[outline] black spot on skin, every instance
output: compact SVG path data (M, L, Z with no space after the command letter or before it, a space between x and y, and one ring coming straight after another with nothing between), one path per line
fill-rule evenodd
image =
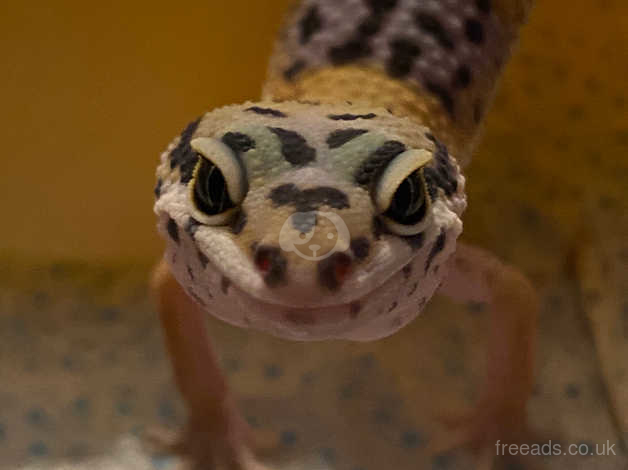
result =
M194 281L195 279L195 277L192 269L191 266L188 265L187 267L187 271L191 280Z
M323 25L323 23L318 10L318 7L314 4L307 12L300 22L300 43L303 45L307 43L315 33L321 29Z
M197 253L198 258L204 270L206 268L209 262L209 260L207 256L202 252L199 250Z
M263 274L265 283L270 287L276 286L284 281L286 272L287 262L280 249L275 247L262 245L255 248L255 263Z
M181 134L179 142L175 148L170 152L170 164L171 170L180 166L181 180L182 183L187 183L191 180L195 166L198 160L198 156L195 151L191 148L190 143L191 139L197 128L200 121L200 118L189 124Z
M454 87L463 89L468 87L471 83L471 72L468 66L462 64L456 71L454 76L453 85Z
M276 207L287 205L293 205L300 212L306 212L313 211L324 205L337 209L344 209L350 207L347 194L335 188L322 186L308 189L301 191L293 184L286 184L274 188L268 196Z
M350 303L349 310L350 317L353 319L357 317L360 312L362 308L362 306L360 302L359 301L355 301Z
M202 224L195 219L191 217L190 217L187 222L185 228L186 233L188 233L190 237L194 238L196 232L200 226Z
M377 116L373 113L368 113L370 114L360 115L349 114L333 115L329 115L328 118L332 120L339 121L348 121L360 119L372 119L376 117Z
M389 306L388 311L388 313L390 313L396 309L398 305L398 303L397 301L393 301L393 303Z
M354 61L367 57L372 53L371 47L365 39L365 38L360 37L352 39L340 46L332 47L329 52L329 57L332 64L337 65L345 64Z
M351 259L349 255L339 252L337 252L332 255L322 260L318 264L318 278L320 285L332 291L336 290L341 286L342 279L339 279L339 270L344 270L348 269L351 263Z
M163 182L161 178L159 178L154 189L154 193L156 198L159 198L161 195L161 190L163 183Z
M443 249L445 245L446 239L446 232L442 229L435 242L430 252L426 261L425 270L426 274L429 269L434 259Z
M408 265L405 265L402 270L404 277L406 280L409 279L412 273L412 267L409 263Z
M410 236L402 237L402 240L408 244L414 252L415 251L416 251L423 247L424 241L424 237L425 239L424 233L420 233L415 235Z
M448 33L437 18L427 13L420 12L415 15L415 20L418 26L425 32L433 36L441 45L443 47L449 50L454 50L454 44Z
M236 234L240 234L246 225L247 221L247 216L244 210L240 209L232 220L231 227L232 233Z
M359 25L357 30L359 35L365 37L369 37L374 35L378 33L381 28L383 20L382 16L369 16Z
M482 44L484 41L484 28L481 22L475 19L467 19L465 23L465 32L467 39L471 42L475 44Z
M293 81L296 76L300 72L305 68L306 63L302 60L298 60L294 62L292 66L291 66L283 72L284 78L288 81Z
M447 112L453 117L454 111L454 101L449 91L440 85L431 81L425 83L426 88L432 93L438 97L441 103Z
M351 240L350 245L351 250L356 258L360 260L364 259L364 258L368 257L370 250L370 244L369 240L365 237L360 237Z
M231 284L231 280L228 278L224 276L223 276L221 280L221 289L224 295L225 294L226 295Z
M308 145L304 137L296 132L280 128L268 128L280 139L282 147L282 154L287 161L293 165L298 166L303 166L315 160L316 156L316 150Z
M411 297L416 291L418 287L418 282L419 281L415 282L414 283L411 288L411 289L408 294L408 297Z
M490 13L491 9L491 0L476 0L476 5L478 10L483 13L486 14Z
M390 60L387 65L387 70L390 75L396 78L401 78L407 76L411 71L413 67L415 59L420 55L421 51L420 47L411 40L403 38L398 38L391 41L390 46L392 53Z
M179 233L178 227L175 221L171 218L169 218L166 226L167 230L168 233L172 240L176 242L177 244L180 242Z
M397 156L406 150L405 145L398 141L387 141L362 163L355 173L354 178L357 183L364 187L370 187L383 171L386 166Z
M380 15L389 11L395 8L399 0L364 0L367 5L375 15Z
M248 108L245 111L251 112L262 115L266 115L274 117L283 118L288 117L283 112L269 108L263 108L255 106Z
M368 130L360 129L341 129L333 132L329 135L326 141L330 149L338 148L353 139L368 132Z
M222 138L222 142L230 148L237 154L239 155L249 150L253 149L256 145L254 141L248 136L244 134L235 132L227 132Z
M423 172L431 199L434 200L437 196L437 188L442 188L446 195L450 196L457 191L458 185L456 177L456 172L449 155L446 146L439 141L434 139L436 147L435 157L432 163L423 169Z

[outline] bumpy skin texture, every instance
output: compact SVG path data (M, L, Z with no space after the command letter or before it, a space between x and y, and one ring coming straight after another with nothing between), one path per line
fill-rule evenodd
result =
M462 230L461 215L465 207L464 182L456 158L467 161L500 70L530 2L523 0L304 0L294 7L292 18L279 40L264 93L265 101L216 109L190 124L162 155L156 191L160 231L168 241L166 257L176 278L201 307L227 322L298 340L337 338L371 340L391 334L415 318L446 276L442 267L455 250L456 240ZM244 170L239 186L249 189L228 220L218 226L201 221L190 194L201 158L191 145L196 138L224 146ZM376 207L378 177L406 151L423 151L428 161L420 168L429 205L421 232L408 236L389 231L381 208ZM300 256L297 246L284 246L281 237L292 231L292 240L301 232L323 253L339 252L317 262ZM327 236L336 229L333 219L339 217L348 230ZM266 256L267 267L260 269L260 253ZM291 221L296 213L300 222Z
M391 334L415 318L438 287L446 271L440 268L454 251L455 241L462 229L460 217L466 205L463 178L454 159L428 129L382 109L353 106L269 102L226 107L207 114L190 125L162 156L156 210L160 217L159 227L168 240L167 258L178 281L199 304L218 317L237 326L251 327L296 340L339 338L370 340ZM238 155L246 170L248 193L226 226L209 226L197 221L189 187L195 183L192 171L201 157L190 147L191 140L204 137L227 143ZM430 203L423 231L409 236L392 235L372 202L378 171L399 154L423 149L428 161L423 167ZM282 237L307 232L307 246L318 244L322 254L336 253L348 256L350 268L341 285L334 284L334 275L324 271L336 254L313 261L307 247L286 245ZM261 248L272 249L282 261L280 270L263 273L256 267L255 259ZM336 214L349 231L341 234L326 212ZM315 219L295 224L291 216L311 212Z

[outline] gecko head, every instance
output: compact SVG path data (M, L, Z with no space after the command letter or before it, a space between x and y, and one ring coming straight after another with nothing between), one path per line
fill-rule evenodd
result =
M166 255L174 276L203 309L232 324L265 330L279 336L300 340L335 338L366 340L389 335L413 319L436 290L446 272L443 265L453 251L462 227L460 217L465 207L464 180L453 157L427 129L406 118L397 117L383 109L367 109L353 105L320 105L294 102L266 103L231 106L215 110L189 125L162 156L158 172L155 210L159 217L159 229L168 241Z

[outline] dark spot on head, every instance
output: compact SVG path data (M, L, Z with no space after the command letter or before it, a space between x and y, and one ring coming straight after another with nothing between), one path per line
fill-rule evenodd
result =
M486 14L490 13L491 9L491 0L476 0L476 6L479 11L485 14Z
M223 276L221 280L221 289L224 295L225 294L226 295L231 284L231 280L225 276Z
M351 265L351 257L345 253L337 252L322 260L318 264L318 277L320 285L328 289L333 291L338 289L347 275Z
M318 10L318 8L315 4L314 6L310 7L307 12L301 20L299 25L300 27L300 43L303 45L307 43L315 33L321 29L323 25L323 23Z
M316 156L316 150L308 145L304 137L293 131L280 128L268 128L277 136L281 142L282 148L282 154L289 163L300 166L305 165L315 160Z
M206 268L209 262L209 261L208 257L201 251L199 249L197 253L199 261L204 269Z
M401 237L403 241L407 243L411 248L414 251L418 250L423 247L425 237L423 232L420 233L415 235Z
M180 179L182 183L187 183L191 180L195 166L198 160L198 154L191 148L190 143L191 139L197 128L201 118L198 119L190 123L180 135L180 139L176 147L170 152L170 166L172 170L179 165L181 175Z
M279 248L265 245L256 246L254 260L257 267L262 274L265 282L269 287L273 287L279 284L285 280L285 276L287 263Z
M169 217L166 225L167 231L172 240L176 242L178 244L180 240L179 238L179 234L178 227L176 223L173 219Z
M247 221L247 216L244 210L240 209L234 217L231 223L231 227L232 233L236 234L240 234L246 225Z
M426 262L425 269L426 274L434 259L443 249L445 245L446 239L446 233L444 229L441 229L441 231L437 238L428 255Z
M359 136L368 132L368 130L360 129L353 129L342 129L334 131L329 135L326 142L331 149L337 148L343 145L353 139Z
M390 313L396 309L398 305L398 303L397 301L393 301L391 305L390 305L388 309L388 313Z
M409 279L412 273L412 265L410 264L408 264L403 267L402 271L405 279Z
M342 191L332 187L321 186L300 191L294 184L284 184L273 189L268 196L276 207L287 205L293 205L300 212L306 212L313 211L324 205L337 209L344 209L350 207L347 194Z
M344 209L350 207L348 197L346 193L336 188L324 186L303 190L297 199L296 209L302 212L314 210L321 206L325 205L337 209Z
M161 190L163 183L163 182L161 178L159 178L154 189L154 193L156 198L159 198L161 195Z
M454 44L449 34L437 18L427 13L421 12L416 14L415 19L418 26L426 33L434 37L441 46L449 50L454 49Z
M456 70L453 82L454 87L459 88L466 88L470 85L471 81L471 72L468 66L462 65Z
M390 75L397 78L401 78L406 76L411 72L414 65L415 58L419 56L421 52L420 47L410 39L402 38L398 38L391 41L390 46L392 53L392 55L387 65L387 70Z
M190 217L187 222L185 227L185 231L189 234L190 237L194 238L194 236L197 230L201 224L195 219L191 217Z
M255 141L248 136L244 134L235 132L227 132L222 138L222 142L230 148L237 154L241 154L247 151L252 149L256 147Z
M332 120L341 121L348 121L360 119L372 119L376 117L377 116L373 113L367 113L369 114L359 115L349 114L333 115L329 115L328 118Z
M363 162L357 170L354 176L355 181L360 185L369 188L383 171L386 166L397 156L406 150L405 145L398 141L387 141Z
M273 189L268 196L276 207L282 206L295 203L301 191L293 184L290 183L281 185Z
M370 244L369 240L365 237L360 237L351 240L350 245L351 250L356 258L360 260L364 259L364 258L368 257L370 250Z
M247 111L262 115L266 115L274 117L283 118L287 116L283 113L283 112L269 108L262 108L257 106L253 106L253 107L248 108L244 111Z
M298 73L302 71L305 67L306 63L302 60L298 60L294 62L292 66L285 70L283 74L285 79L289 81L292 81Z
M365 39L361 37L351 39L343 45L332 47L329 51L329 57L332 64L337 65L345 64L357 60L367 57L372 53L371 47Z
M361 310L362 306L360 302L359 301L355 301L350 303L349 308L349 312L350 316L352 319L357 317Z
M484 28L481 22L475 19L467 19L465 23L465 32L467 39L471 42L475 44L479 44L483 43L484 39Z
M447 89L435 82L431 81L426 81L425 85L428 91L435 95L440 101L443 106L450 116L453 116L454 112L454 101L451 95Z

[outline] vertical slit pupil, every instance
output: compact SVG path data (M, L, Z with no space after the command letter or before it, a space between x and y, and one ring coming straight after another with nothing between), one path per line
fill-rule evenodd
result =
M201 166L198 171L195 187L195 201L199 210L206 214L211 215L219 214L234 206L228 195L227 186L223 175L218 167L208 160L202 159Z
M406 178L402 182L394 195L389 208L386 214L398 223L405 224L414 224L421 220L425 213L425 196L422 183L420 178L419 169Z

